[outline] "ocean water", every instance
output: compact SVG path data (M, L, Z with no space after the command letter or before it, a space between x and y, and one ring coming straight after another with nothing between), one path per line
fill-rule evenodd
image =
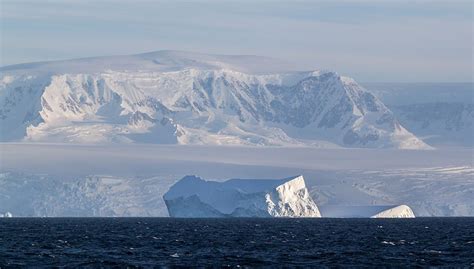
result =
M336 266L453 266L474 267L474 218L428 218L406 219L187 219L153 218L13 218L0 220L0 267L30 266L35 267L63 266L76 267L116 266L121 267L215 266L248 267L260 266L277 267L297 266L308 267L321 265Z

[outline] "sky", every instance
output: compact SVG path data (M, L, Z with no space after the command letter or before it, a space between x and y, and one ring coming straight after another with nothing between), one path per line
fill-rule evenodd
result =
M0 0L1 66L19 63L84 57L132 54L167 49L223 54L239 54L269 56L297 63L303 69L321 69L332 70L360 81L373 82L473 82L473 22L474 5L472 1L358 1L354 0L314 1L146 1L119 0L113 1L63 0L48 1Z

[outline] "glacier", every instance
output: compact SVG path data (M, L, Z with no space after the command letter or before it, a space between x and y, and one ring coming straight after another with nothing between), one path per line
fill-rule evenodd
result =
M186 176L172 186L168 192L164 195L164 198L170 217L206 217L322 217L317 206L310 196L305 184L303 176L292 177L280 180L254 180L233 179L223 182L206 181L196 176Z
M254 56L236 56L214 55L174 51L159 51L144 54L25 64L0 67L0 141L8 142L17 141L91 144L116 143L141 143L164 144L305 146L332 148L348 147L362 148L428 149L432 148L402 126L394 114L380 99L351 79L330 71L287 71L272 59Z
M376 214L371 216L371 218L413 218L416 216L415 215L410 207L406 205L397 205L399 206L392 207L384 210Z
M18 143L0 143L0 213L9 212L18 217L164 217L169 216L163 196L176 181L189 173L218 181L230 178L279 178L303 173L307 190L324 217L327 206L382 206L408 205L417 216L474 216L474 172L471 150L451 149L440 149L433 151L406 151L383 149L328 149L289 147L238 147L175 145L93 145Z

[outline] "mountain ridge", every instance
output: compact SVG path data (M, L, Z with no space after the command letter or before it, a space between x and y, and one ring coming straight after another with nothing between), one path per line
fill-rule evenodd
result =
M188 53L172 51L150 53L134 55L105 62L87 72L82 72L92 61L82 66L79 60L69 68L55 62L25 70L21 69L4 71L0 81L0 101L3 107L0 111L3 128L0 138L3 142L19 140L76 143L118 143L201 144L288 145L331 147L363 147L417 149L431 148L401 126L393 114L378 98L351 79L330 71L290 71L265 74L239 71L253 64L267 65L266 58L247 56L243 57ZM146 63L141 70L136 68L144 63L135 57L146 57ZM121 67L133 68L122 71ZM254 72L260 66L254 65ZM104 68L113 67L120 70Z

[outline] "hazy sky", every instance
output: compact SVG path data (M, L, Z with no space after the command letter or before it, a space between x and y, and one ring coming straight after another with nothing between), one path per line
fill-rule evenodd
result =
M0 0L1 18L1 66L25 62L121 54L129 54L166 49L172 49L224 54L250 54L276 57L297 62L305 69L329 69L355 78L360 81L473 81L473 1L287 1L190 1L186 2L168 1L74 1Z

